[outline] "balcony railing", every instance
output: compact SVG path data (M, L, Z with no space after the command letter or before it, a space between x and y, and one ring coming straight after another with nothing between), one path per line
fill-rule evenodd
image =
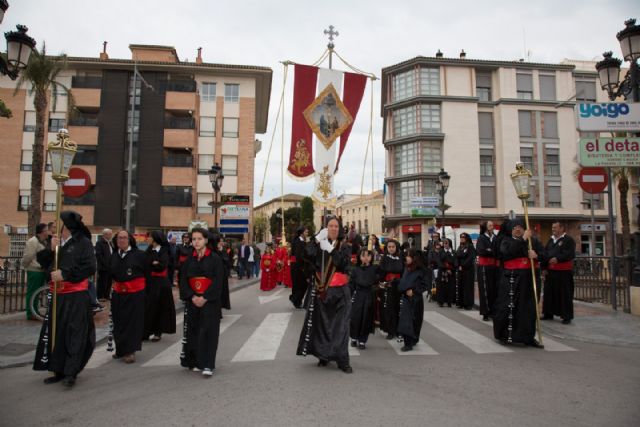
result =
M197 85L195 80L170 80L165 82L166 91L181 92L196 92Z
M191 117L174 117L170 118L165 118L165 129L195 129L195 119Z
M72 88L82 88L97 89L101 89L102 85L102 78L97 76L72 76Z
M69 118L69 126L98 126L98 118L96 117L89 117L78 116L74 117Z

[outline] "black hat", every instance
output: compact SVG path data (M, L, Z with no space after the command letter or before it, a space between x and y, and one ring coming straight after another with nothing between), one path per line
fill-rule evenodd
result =
M512 219L510 226L511 224L511 229L512 229L517 226L519 226L523 228L524 229L526 229L525 221L521 218L517 218L513 220Z
M61 212L60 217L64 225L68 230L72 232L82 230L85 228L84 224L82 221L82 215L74 211L69 210Z
M161 246L168 246L168 242L165 235L162 231L156 230L155 230L150 233L150 235L155 242Z

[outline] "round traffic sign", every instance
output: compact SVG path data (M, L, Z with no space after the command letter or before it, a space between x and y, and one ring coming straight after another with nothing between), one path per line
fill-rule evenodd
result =
M578 176L578 180L581 188L586 192L591 194L602 193L608 185L608 175L606 170L601 167L587 167L581 169Z
M62 189L65 196L70 197L80 197L84 195L89 189L91 185L91 180L89 174L84 170L80 168L76 167L71 167L69 170L69 179L63 184Z

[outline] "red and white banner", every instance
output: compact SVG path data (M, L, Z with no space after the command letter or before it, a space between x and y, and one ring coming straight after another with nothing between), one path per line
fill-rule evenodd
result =
M292 137L288 173L294 178L304 180L315 174L313 197L320 202L327 202L333 195L333 178L338 169L340 159L346 147L348 139L360 106L368 76L328 69L296 64L292 120Z

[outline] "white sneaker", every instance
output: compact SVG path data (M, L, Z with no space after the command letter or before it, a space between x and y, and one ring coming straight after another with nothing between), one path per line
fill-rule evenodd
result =
M213 375L213 371L210 369L206 368L202 371L202 375L205 377L211 377Z

